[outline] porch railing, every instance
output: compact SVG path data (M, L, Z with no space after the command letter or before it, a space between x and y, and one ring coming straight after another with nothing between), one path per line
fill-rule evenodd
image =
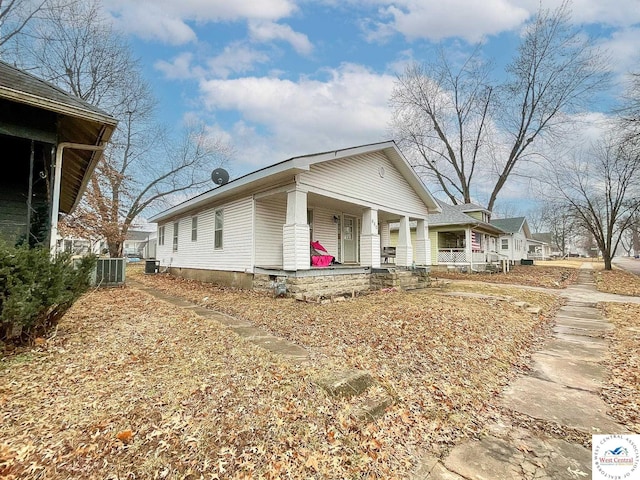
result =
M466 252L464 248L451 248L447 249L438 249L438 263L468 263Z

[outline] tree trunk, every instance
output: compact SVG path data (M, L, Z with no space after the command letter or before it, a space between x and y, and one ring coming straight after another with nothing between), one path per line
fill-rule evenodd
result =
M108 241L107 243L110 257L113 258L121 258L122 256L122 249L123 245L122 242L118 241Z

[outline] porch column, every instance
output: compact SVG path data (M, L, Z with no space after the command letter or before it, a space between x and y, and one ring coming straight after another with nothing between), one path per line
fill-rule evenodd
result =
M309 226L307 223L307 192L296 189L287 192L287 203L286 222L283 228L283 270L306 270L310 269L311 262L310 257L310 239Z
M378 232L378 210L372 209L367 209L363 212L362 221L362 231L360 237L360 260L362 266L369 266L373 268L380 268L381 248L380 236Z
M399 230L398 243L396 247L396 265L401 266L408 267L412 266L413 260L413 252L410 233L409 217L401 217L399 225Z
M415 259L417 265L431 265L431 246L428 231L428 226L427 221L423 219L419 219L417 222L416 237L416 246Z
M472 265L472 245L471 230L472 229L468 228L465 231L465 260Z

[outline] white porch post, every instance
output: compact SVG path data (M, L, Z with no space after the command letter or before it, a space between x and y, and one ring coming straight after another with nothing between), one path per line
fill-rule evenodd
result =
M401 217L399 225L399 230L398 243L396 249L396 264L399 266L403 266L408 267L412 265L413 261L413 251L411 241L409 219L408 217Z
M381 247L380 236L378 233L378 210L372 209L367 209L363 212L362 221L362 231L360 237L360 258L362 266L369 266L373 268L380 268Z
M307 192L296 189L287 192L287 203L286 222L283 228L283 270L306 270L310 269L311 262L310 257L310 239L309 226L307 223Z
M419 219L417 222L416 237L416 248L415 257L417 265L431 265L431 246L428 231L428 226L427 221L423 219Z
M473 268L472 246L471 235L471 230L472 229L468 228L465 231L465 257L466 261L470 263L471 268Z

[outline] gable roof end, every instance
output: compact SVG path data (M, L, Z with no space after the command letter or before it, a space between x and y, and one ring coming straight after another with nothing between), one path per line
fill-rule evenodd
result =
M318 153L294 157L289 159L263 168L233 180L224 185L215 188L179 204L150 218L149 222L158 223L197 208L202 207L213 201L221 201L234 195L250 193L261 187L267 186L283 178L289 178L293 175L310 170L311 166L322 162L380 151L386 155L420 197L430 211L441 211L440 206L410 165L393 140L377 143Z

